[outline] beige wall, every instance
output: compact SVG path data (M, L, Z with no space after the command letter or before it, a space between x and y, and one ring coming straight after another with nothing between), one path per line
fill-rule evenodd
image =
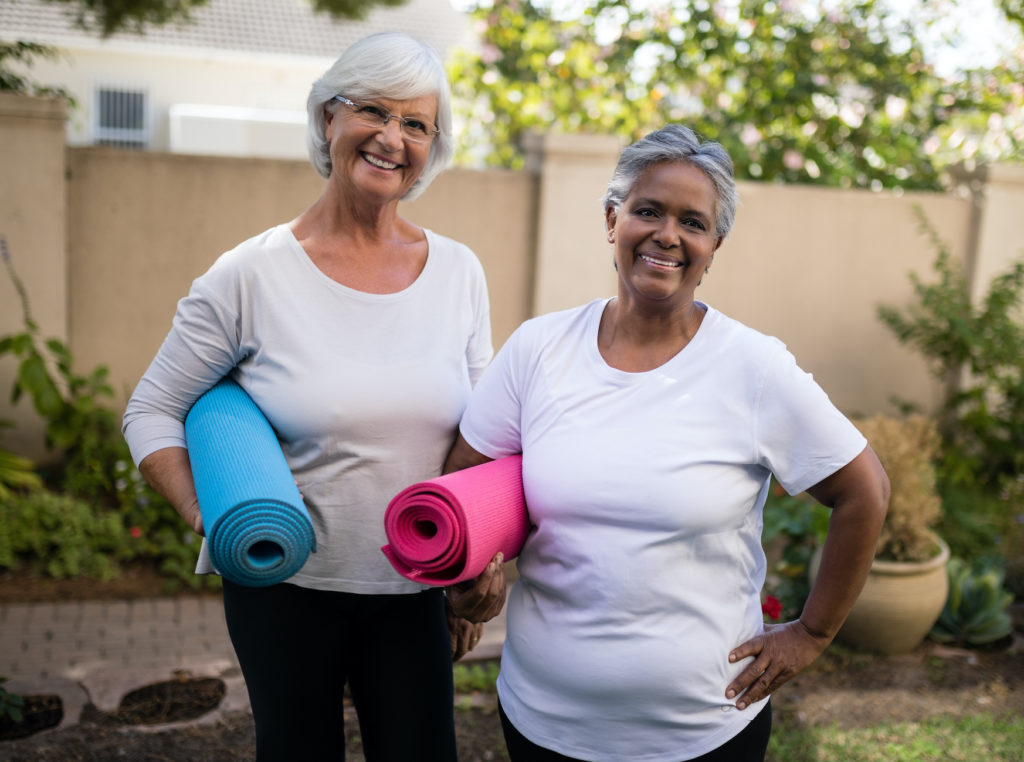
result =
M59 101L0 93L0 237L4 238L11 262L26 290L32 316L43 336L67 340L68 322L68 295L66 265L64 103ZM17 364L11 357L0 358L0 419L13 421L14 429L0 429L0 448L34 454L42 451L42 422L35 416L28 399L12 409L8 402ZM20 300L4 267L0 269L0 336L22 331L24 326Z
M276 223L289 220L318 198L324 184L306 162L203 157L84 148L63 149L62 111L50 101L0 96L0 157L6 170L0 185L0 235L5 235L45 335L68 338L79 371L107 364L121 406L165 336L178 299L221 252ZM844 411L855 415L892 410L888 399L895 394L933 408L939 394L921 359L891 338L875 317L877 304L906 304L912 297L908 273L915 271L928 280L934 253L912 212L919 204L958 260L976 262L981 282L1024 251L1024 184L1019 168L994 168L974 220L971 198L942 194L892 194L742 182L736 225L697 295L733 317L783 339ZM530 172L449 170L417 201L402 206L402 213L414 222L467 243L478 253L488 276L496 347L525 317L613 294L616 283L599 203L620 146L608 137L544 136L532 143ZM18 438L8 433L0 444L39 457L39 430L23 402L13 412L7 403L14 364L0 362L0 417L19 420ZM8 280L0 275L0 336L21 329Z

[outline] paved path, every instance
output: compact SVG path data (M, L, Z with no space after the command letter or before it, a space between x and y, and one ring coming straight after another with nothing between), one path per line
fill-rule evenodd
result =
M77 721L86 702L106 712L115 711L122 697L133 689L181 675L221 678L228 690L218 710L202 719L213 722L222 712L248 710L248 698L228 635L220 599L216 595L135 600L18 604L0 604L0 677L10 678L5 688L20 695L59 694L64 702L64 726ZM504 613L486 625L483 640L466 660L498 658L504 636Z

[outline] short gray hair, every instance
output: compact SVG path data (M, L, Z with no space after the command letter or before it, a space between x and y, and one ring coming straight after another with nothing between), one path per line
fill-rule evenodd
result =
M727 236L734 223L738 198L733 172L733 163L727 151L717 142L703 141L690 129L681 125L672 124L649 134L623 150L602 201L604 210L612 209L617 210L626 199L643 173L656 164L674 161L692 165L703 171L713 183L716 199L716 234L723 238Z
M435 51L428 45L404 34L392 32L382 32L367 36L347 48L332 66L313 84L307 100L308 122L307 143L311 162L321 176L328 178L332 168L329 143L326 138L325 107L333 113L340 104L331 100L339 94L355 100L381 98L400 100L436 95L438 100L436 122L440 132L433 140L427 162L422 173L403 198L409 200L415 199L450 162L454 148L452 127L450 87L444 65Z

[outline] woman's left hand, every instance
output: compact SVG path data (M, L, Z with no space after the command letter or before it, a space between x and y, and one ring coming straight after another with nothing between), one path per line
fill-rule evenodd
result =
M483 623L474 623L456 615L448 607L447 616L452 656L452 661L457 662L478 644L483 634Z
M765 624L765 632L734 649L729 655L729 662L736 663L751 656L756 657L733 681L726 690L726 698L731 699L737 698L736 707L741 710L766 697L802 671L816 659L830 643L832 639L816 635L806 628L800 620L777 624Z

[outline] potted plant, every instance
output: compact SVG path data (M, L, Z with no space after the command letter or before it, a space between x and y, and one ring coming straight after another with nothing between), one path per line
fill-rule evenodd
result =
M903 419L881 416L855 422L878 456L892 484L890 503L867 582L837 638L850 645L879 653L906 653L921 643L942 612L948 593L947 563L950 555L948 546L931 528L941 515L941 501L936 490L934 464L940 441L935 422L923 416L915 415ZM811 575L818 569L815 562Z

